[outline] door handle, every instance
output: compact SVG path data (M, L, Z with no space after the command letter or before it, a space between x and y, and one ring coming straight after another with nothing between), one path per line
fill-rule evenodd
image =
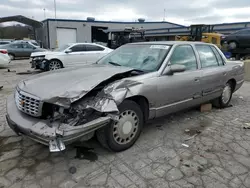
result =
M199 79L198 77L194 79L195 82L199 82L200 81L200 77Z

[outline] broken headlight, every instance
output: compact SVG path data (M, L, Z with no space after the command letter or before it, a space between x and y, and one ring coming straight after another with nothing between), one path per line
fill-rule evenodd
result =
M39 57L35 57L32 59L36 61L37 60L42 60L46 57L44 56L37 56Z

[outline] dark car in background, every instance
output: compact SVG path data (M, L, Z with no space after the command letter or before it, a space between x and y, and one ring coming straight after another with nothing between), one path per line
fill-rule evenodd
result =
M0 45L1 50L2 49L6 49L7 50L9 55L11 59L12 60L13 60L18 57L30 57L31 53L36 52L46 51L47 50L34 45L31 43L27 41L16 41L9 44L4 45Z
M227 44L230 49L243 48L250 48L250 28L245 29L241 30L240 30L231 34L222 37L222 44Z

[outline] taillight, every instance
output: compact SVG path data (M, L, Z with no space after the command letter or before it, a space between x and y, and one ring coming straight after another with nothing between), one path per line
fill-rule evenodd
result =
M0 53L5 54L9 53L8 52L7 50L0 50Z

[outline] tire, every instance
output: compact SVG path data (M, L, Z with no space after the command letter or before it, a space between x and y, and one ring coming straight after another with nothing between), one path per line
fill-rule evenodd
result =
M118 108L119 108L120 114L119 119L117 122L113 122L105 127L98 130L96 134L98 140L102 146L112 151L117 152L123 151L131 147L136 141L139 137L142 130L144 121L143 120L143 113L138 104L133 101L129 100L126 100L120 104Z
M13 54L8 54L11 60L15 60L15 55Z
M230 82L228 82L225 86L221 95L221 96L213 101L213 104L215 107L222 108L228 107L232 97L233 91L233 84Z
M61 62L62 61L56 60L50 60L46 68L47 71L51 71L56 70L63 68L63 66Z
M229 49L232 49L230 50L235 49L239 46L238 45L237 42L233 41L232 41L228 43Z

